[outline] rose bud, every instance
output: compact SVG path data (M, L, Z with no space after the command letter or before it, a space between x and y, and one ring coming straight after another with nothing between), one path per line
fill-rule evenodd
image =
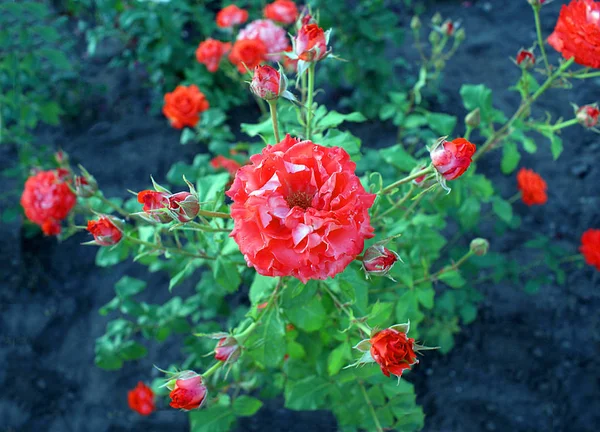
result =
M476 149L475 145L463 138L458 138L452 141L447 141L442 137L430 151L432 163L436 170L442 175L445 180L453 180L461 176L469 167L472 161L472 157Z
M94 241L91 243L103 246L111 246L119 243L123 235L122 230L117 225L113 217L101 215L98 220L90 220L87 225L87 229L94 237Z
M521 168L517 174L517 182L518 188L521 192L522 196L522 200L527 206L538 205L542 205L546 203L548 198L546 193L547 185L543 178L532 170L524 168Z
M210 38L200 43L195 53L198 62L204 64L209 72L214 73L218 70L221 59L231 48L231 44L223 42Z
M229 336L220 339L216 346L215 351L215 359L222 362L231 363L235 362L239 357L241 353L241 348L238 344L238 341L233 337Z
M158 222L167 223L172 220L167 211L162 211L169 206L168 193L149 190L145 190L138 193L137 197L139 203L143 204L143 211L152 219Z
M597 125L599 120L600 115L600 111L596 105L588 105L580 107L577 111L576 116L578 122L583 126L587 128L591 128Z
M167 196L169 209L177 214L177 219L181 222L188 222L194 219L198 214L200 207L197 197L189 192L181 192Z
M422 25L421 21L418 16L417 17L416 15L412 17L410 24L410 28L415 31L420 29Z
M155 410L154 399L154 393L151 388L147 386L142 382L140 381L135 388L128 392L128 404L131 409L142 415L146 416L151 414Z
M466 126L472 129L476 128L480 125L481 121L481 115L480 110L479 108L475 108L474 110L468 113L465 117L465 122Z
M587 264L593 266L600 271L600 229L589 229L584 232L581 238L581 245L579 250L583 255Z
M283 86L285 80L281 78L281 73L269 65L260 65L255 67L250 89L255 96L268 101L277 99L286 90Z
M184 371L174 375L169 381L166 386L171 391L170 396L171 400L170 405L173 408L185 410L187 411L200 408L206 399L207 389L202 380L202 376L193 371Z
M96 194L97 188L97 184L92 177L93 182L91 182L83 176L75 176L74 181L75 185L75 189L76 195L83 198L87 198L91 197Z
M480 238L476 238L471 241L470 246L470 251L474 254L478 256L482 256L486 255L489 249L489 243L486 239Z
M390 271L394 265L400 258L397 253L386 248L380 244L375 244L366 250L363 256L363 267L367 275L367 277L371 275L380 276L386 276Z
M400 377L405 369L410 369L412 365L418 363L415 352L415 346L414 339L406 337L407 331L400 331L395 329L394 327L382 330L371 337L370 342L371 346L370 353L374 361L378 363L384 375L389 376L391 374Z
M242 24L247 21L248 17L248 13L246 10L242 9L237 6L232 4L226 7L219 11L216 17L216 23L218 27L223 28L229 28L238 25Z
M536 59L534 55L530 50L520 49L516 56L515 62L521 67L525 69L530 69L535 65Z
M456 28L455 23L448 19L441 25L440 29L442 33L448 37L451 37L454 33Z
M432 16L431 21L431 23L435 26L439 26L442 22L443 19L440 13L438 12L437 12Z
M328 55L327 45L330 31L326 32L315 23L307 23L302 26L294 40L294 50L298 58L307 62L315 62L322 59Z
M296 5L293 1L289 0L276 0L276 1L264 7L264 16L270 20L284 24L292 24L297 20L298 16L298 10Z
M67 153L62 150L58 150L54 155L55 160L60 167L63 168L68 168L69 166L69 157Z

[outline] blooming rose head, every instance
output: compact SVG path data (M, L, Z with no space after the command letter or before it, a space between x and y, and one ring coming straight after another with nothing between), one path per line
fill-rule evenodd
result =
M576 117L579 123L586 128L590 128L594 127L598 124L600 115L600 109L595 105L587 105L579 108L576 113Z
M163 113L175 129L180 129L186 126L193 127L197 124L200 118L199 114L209 108L209 104L204 95L194 84L189 86L178 86L173 92L165 94L164 99Z
M307 23L301 27L294 41L294 46L295 52L299 59L308 62L316 62L328 55L328 51L327 47L328 41L328 36L326 32L315 23Z
M268 65L260 65L255 67L253 76L250 88L253 94L262 99L267 100L273 100L278 98L285 90L284 84L286 79L282 79L280 72Z
M548 37L548 43L555 49L562 54L565 59L569 59L574 57L576 63L585 66L595 68L600 68L600 2L592 0L573 0L567 5L563 5L553 33Z
M600 271L600 229L589 229L582 234L581 242L580 251L583 255L587 264L596 267L596 269Z
M189 192L178 192L167 197L168 201L168 206L180 222L187 222L193 220L198 214L200 207L197 197Z
M235 65L236 65L240 73L245 73L247 68L251 70L263 62L266 61L267 49L264 43L258 39L251 39L247 40L237 40L234 44L229 56L229 60Z
M472 157L476 149L475 145L463 138L458 138L452 141L447 141L444 139L440 139L430 152L431 159L434 167L446 180L454 180L463 174L469 167L472 161Z
M366 250L363 256L363 267L367 275L383 276L387 275L392 268L396 261L400 259L397 253L388 249L380 244L375 244Z
M218 70L221 59L231 48L231 44L223 42L210 38L200 43L195 53L198 62L203 64L206 66L207 70L213 73Z
M111 246L119 243L123 236L122 231L110 216L100 216L98 220L89 220L87 226L87 231L93 235L95 244L102 246Z
M525 69L530 69L535 65L536 59L534 55L530 50L520 49L516 56L515 60L518 65Z
M370 338L371 347L370 352L374 361L378 363L383 373L387 376L394 375L400 377L405 369L410 369L413 364L418 363L414 349L414 339L407 337L406 333L391 328L387 328L377 333Z
M131 409L142 415L146 416L151 414L155 410L154 399L154 393L151 388L147 386L142 382L140 381L135 388L128 392L128 404Z
M298 10L296 5L294 1L288 0L277 0L272 3L268 4L264 9L264 16L270 20L284 24L292 24L297 20L298 16Z
M251 163L237 170L234 182L227 195L232 198L231 215L234 221L234 229L231 234L238 245L248 265L254 267L259 274L267 276L293 276L306 283L309 279L325 279L341 272L363 250L364 240L373 236L368 210L373 204L375 196L366 192L355 173L355 165L344 149L337 147L328 148L309 141L301 141L288 135L278 144L266 147L262 152L250 158Z
M238 33L237 40L258 39L264 43L268 55L277 55L287 50L290 45L287 33L283 28L277 25L272 20L257 20L250 23Z
M228 336L220 339L215 348L215 359L219 361L232 363L236 361L239 357L241 353L241 348L238 344L238 341L234 337Z
M223 28L229 28L238 25L242 24L247 21L248 17L248 13L246 10L242 9L237 6L232 4L226 7L219 11L216 17L216 23L218 27Z
M229 172L232 177L234 177L237 171L241 166L238 162L232 159L227 158L221 155L214 157L210 162L211 166L215 169L224 169Z
M152 219L158 222L167 223L171 221L172 219L168 213L162 210L170 206L169 205L168 193L149 190L145 190L138 193L137 198L139 203L143 204L143 211Z
M45 235L58 235L61 231L61 227L60 222L67 217L76 202L76 196L69 187L68 183L69 171L65 169L58 169L56 170L40 171L29 177L25 183L24 190L20 201L26 216L30 221L40 226Z
M547 203L547 196L546 192L547 188L547 184L541 176L530 169L521 168L517 174L518 189L522 192L522 199L525 204L529 206L536 205L541 205Z
M192 371L184 371L174 376L166 386L171 390L170 395L171 400L170 405L173 408L185 410L187 411L200 408L206 399L207 389L202 380L202 376Z

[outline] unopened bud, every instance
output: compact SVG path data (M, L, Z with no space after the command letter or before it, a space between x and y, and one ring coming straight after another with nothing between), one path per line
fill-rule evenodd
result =
M431 23L436 26L440 25L441 24L443 19L440 13L438 12L436 12L431 19Z
M419 30L421 27L422 26L421 21L418 16L415 15L411 20L410 25L411 29L417 31L415 30Z
M455 32L455 25L453 21L449 19L442 24L440 28L442 33L446 36L449 37L453 36Z
M115 245L121 241L123 235L122 228L122 223L116 218L111 216L101 215L98 220L90 220L87 225L87 229L94 237L94 241L89 244L96 244L100 246L111 246Z
M466 33L464 29L465 28L459 28L455 33L455 40L458 44L459 43L463 42L466 38Z
M237 340L232 336L228 336L220 339L216 346L215 351L215 359L222 362L231 363L235 362L239 357L241 353L241 348L239 345Z
M475 109L467 114L465 118L465 123L468 127L472 129L476 128L480 125L481 121L481 117L480 108L475 108Z
M476 238L472 240L470 244L470 248L471 252L478 256L482 256L486 255L489 249L489 243L486 239L480 238Z
M266 65L260 65L255 67L250 89L256 96L267 101L277 99L285 89L281 87L282 82L280 73L273 67Z
M75 176L75 189L77 196L84 198L88 198L92 196L97 192L98 188L97 182L95 180L92 176L86 177L88 176Z
M58 150L54 155L55 160L57 163L61 168L68 168L69 164L69 157L67 153L62 150Z
M541 6L547 1L545 0L527 0L530 5L535 6Z
M432 45L436 45L440 42L441 38L440 34L436 31L432 31L429 35L429 41Z
M200 209L198 198L194 195L188 192L179 192L167 197L168 201L168 208L175 213L175 218L184 223L192 220L197 216Z
M523 49L521 49L517 54L515 60L518 66L524 69L530 69L535 66L536 59L532 51Z
M370 275L381 276L385 276L389 273L396 261L400 259L397 253L386 248L380 244L375 244L366 250L363 257L363 267L368 276Z
M598 124L600 115L600 111L595 103L594 105L586 105L579 108L576 113L576 117L578 122L583 126L587 128L592 128Z

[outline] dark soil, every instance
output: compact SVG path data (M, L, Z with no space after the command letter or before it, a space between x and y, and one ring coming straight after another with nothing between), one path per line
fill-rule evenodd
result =
M107 320L96 311L113 297L113 284L124 274L148 279L153 302L167 298L167 275L145 273L144 267L128 262L105 270L94 266L95 249L78 245L87 238L83 233L62 243L43 237L25 238L18 222L0 226L3 241L0 301L0 431L186 431L187 416L163 406L147 420L128 410L125 393L141 378L156 373L151 364L178 361L177 343L151 348L149 357L139 362L131 362L118 372L104 372L93 365L95 339L103 333ZM463 330L449 355L429 354L407 379L415 383L420 402L426 411L426 431L596 431L600 422L600 375L596 366L600 351L600 320L596 312L600 305L600 273L589 267L569 271L566 285L545 285L537 295L524 294L523 287L510 284L480 286L485 295L477 321ZM85 81L107 87L106 93L91 91L85 96L80 118L64 124L61 129L40 132L40 140L68 151L74 163L82 163L93 173L108 196L126 196L126 190L147 187L150 174L162 180L173 161L191 160L197 148L179 145L178 132L169 128L162 117L148 114L149 96L134 73L107 69L110 53L101 58L85 62ZM555 163L545 140L539 140L537 155L524 155L520 165L535 168L549 183L549 203L542 207L514 206L524 222L519 230L490 238L493 249L519 259L528 259L521 243L536 233L548 235L575 254L584 229L600 226L600 169L597 164L600 141L598 135L574 127L564 134L565 152ZM464 117L458 91L462 83L483 83L495 90L495 106L510 114L517 107L518 96L505 90L520 74L510 61L520 47L530 46L535 37L531 13L525 0L485 2L431 1L429 9L461 21L469 37L447 69L443 90L447 98L440 110ZM329 413L298 413L283 409L279 400L269 402L255 417L241 422L238 431L268 430L273 431L336 430L335 421ZM600 100L599 81L578 85L572 92L552 91L539 104L555 117L571 115L570 100L581 105ZM499 154L482 159L478 169L490 177L506 199L515 193L515 178L499 173ZM356 129L364 142L393 144L395 132L391 127L372 124ZM542 19L546 35L551 30L563 0L544 7ZM3 156L0 169L9 163Z

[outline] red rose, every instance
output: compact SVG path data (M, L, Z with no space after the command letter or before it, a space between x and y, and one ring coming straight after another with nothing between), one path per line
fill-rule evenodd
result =
M536 61L536 59L534 55L531 51L523 49L521 49L517 54L516 58L515 62L516 60L517 65L524 67L522 68L528 69L534 66Z
M264 16L269 19L278 22L285 24L290 24L294 23L297 19L298 15L298 10L296 5L293 1L289 0L277 0L272 3L267 5L264 9Z
M217 26L223 28L227 28L242 24L247 21L248 17L248 13L246 10L242 9L235 5L229 5L218 12L216 18L216 22Z
M209 104L204 95L194 84L189 86L178 86L173 92L165 94L164 99L163 113L174 128L180 129L186 126L193 127L197 124L200 118L199 114L209 108Z
M100 216L98 220L90 220L87 225L87 229L94 237L96 244L103 246L111 246L117 244L122 238L122 232L120 228L116 226L112 219L106 216Z
M406 334L391 328L388 328L377 333L371 337L370 342L371 346L370 353L374 361L378 363L384 375L389 376L391 374L400 377L405 369L409 369L413 364L418 363L414 349L414 339L407 338Z
M268 59L274 61L278 59L282 52L288 50L290 44L287 32L281 27L269 20L255 20L247 25L245 28L240 31L236 39L239 40L246 40L257 39L263 42L266 48Z
M258 39L249 39L247 40L237 40L234 44L229 56L229 60L235 65L236 65L240 73L245 73L247 68L251 70L266 60L267 49L264 43Z
M368 275L384 276L388 274L399 257L395 252L388 249L381 245L377 244L368 248L363 255L363 266Z
M198 48L196 50L196 57L198 62L203 64L206 66L207 70L213 73L218 70L221 59L231 48L231 44L222 42L214 39L207 39L199 44Z
M24 209L26 217L31 221L40 226L45 235L58 235L61 231L60 222L67 217L76 202L76 197L69 187L68 182L69 171L65 169L58 169L56 170L40 171L27 179L20 202Z
M456 26L453 21L452 21L448 19L441 25L440 29L443 34L449 37L450 37L454 34L456 27Z
M187 410L197 409L202 405L205 400L207 393L207 389L202 381L202 377L194 372L190 371L181 373L170 393L171 400L170 405L173 408Z
M586 263L592 266L596 267L596 269L600 271L600 229L589 229L583 233L581 240L581 244L580 251L584 256Z
M162 210L163 209L169 207L169 202L168 198L169 194L162 192L158 192L150 190L145 190L138 193L137 197L139 203L143 204L143 211L149 216L156 221L164 223L169 223L172 219L168 213Z
M583 126L587 128L592 128L598 124L600 115L600 111L597 106L593 105L588 105L580 107L577 111L576 117L579 123Z
M441 139L430 152L432 162L436 170L447 180L454 180L463 174L469 167L472 161L472 157L476 149L475 145L463 138L458 138L452 141L448 141Z
M282 94L285 89L282 85L285 81L281 79L280 73L272 67L267 65L260 65L255 67L253 77L250 86L251 91L258 97L265 100L273 100L278 98Z
M142 382L138 382L137 386L133 389L128 392L128 403L130 408L140 414L146 416L150 414L155 410L154 399L154 394L151 388L147 386Z
M306 24L301 27L295 39L295 52L299 59L309 62L317 61L323 58L327 55L327 37L324 31L317 24L311 23L313 24Z
M211 166L216 169L222 168L228 171L232 177L236 174L237 170L242 166L239 163L232 159L227 158L223 156L219 155L214 158L210 161Z
M234 337L224 337L219 340L215 349L215 359L219 361L233 363L238 359L241 352L240 348L237 341Z
M547 193L546 195L547 185L543 178L532 170L524 168L521 168L517 174L518 189L522 192L522 199L525 204L529 206L536 205L541 205L547 203Z
M356 166L344 149L337 147L328 148L309 141L301 141L288 136L275 146L267 146L261 153L250 157L251 163L238 170L232 186L226 194L233 199L231 214L234 221L234 229L231 234L243 254L248 265L254 267L259 274L267 276L293 276L305 283L310 279L325 279L341 272L363 249L365 240L373 236L368 210L373 204L375 196L366 192L355 173Z
M182 222L187 222L193 220L198 214L200 207L197 197L188 192L180 192L168 196L168 206L170 210L176 214L179 221Z
M587 67L600 68L600 2L589 0L573 0L567 5L563 5L553 33L548 37L548 42L551 46L562 54L565 59L569 59L574 57L576 63Z

